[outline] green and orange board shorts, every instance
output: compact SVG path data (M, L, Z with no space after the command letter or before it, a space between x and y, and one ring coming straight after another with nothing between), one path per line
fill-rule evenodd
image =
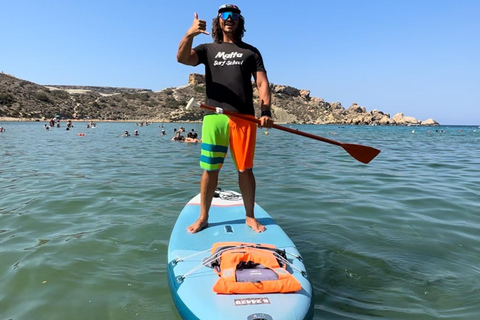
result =
M238 171L243 171L253 168L253 163L255 147L257 127L256 123L250 121L221 114L212 114L204 116L202 128L202 140L200 162L200 167L205 170L209 171L220 170L223 165L229 146L232 158Z

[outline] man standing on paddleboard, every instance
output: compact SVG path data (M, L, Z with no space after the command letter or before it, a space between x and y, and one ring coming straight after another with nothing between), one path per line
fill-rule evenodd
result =
M206 30L206 21L198 19L198 13L194 14L193 24L181 40L177 54L177 61L183 64L195 66L205 64L206 94L206 104L211 106L238 113L249 115L253 118L255 114L253 100L252 75L255 80L258 91L261 111L260 126L270 128L273 123L270 110L271 98L269 83L261 54L256 48L242 41L245 21L240 9L236 5L226 4L219 8L217 16L213 19L212 36L214 42L199 45L192 49L193 38L201 34L210 35ZM239 187L242 194L246 212L246 224L257 232L263 232L266 228L254 217L254 209L256 184L254 175L252 170L256 137L256 124L246 120L221 114L206 114L203 120L200 165L204 170L201 180L201 209L199 219L186 229L191 233L195 233L208 226L208 214L218 181L219 171L222 166L229 147L238 172Z

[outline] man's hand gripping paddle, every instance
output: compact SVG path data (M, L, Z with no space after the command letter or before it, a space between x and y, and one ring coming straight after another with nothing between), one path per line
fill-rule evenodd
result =
M377 156L380 152L380 150L372 147L362 145L345 143L340 142L315 135L286 127L281 126L274 124L271 126L276 129L299 135L324 142L335 145L340 146L349 154L355 159L360 162L367 164ZM203 109L212 111L220 114L222 113L226 115L236 117L253 122L260 124L260 119L252 118L242 114L237 113L224 110L222 108L218 108L199 103L193 98L191 98L187 105L187 109L194 107L199 107Z

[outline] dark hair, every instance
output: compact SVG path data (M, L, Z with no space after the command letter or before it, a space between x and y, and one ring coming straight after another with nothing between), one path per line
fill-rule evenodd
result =
M219 20L220 20L219 16L217 14L217 17L212 20L212 37L215 43L222 43L223 41L223 34L222 29L221 29ZM239 41L243 38L245 30L244 26L245 24L244 19L241 15L238 20L238 24L237 28L234 33L235 39Z

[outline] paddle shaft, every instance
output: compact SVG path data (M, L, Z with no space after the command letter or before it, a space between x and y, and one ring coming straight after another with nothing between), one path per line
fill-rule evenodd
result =
M318 136L308 133L282 126L273 123L272 128L284 131L303 136L310 138L328 143L335 145L341 146L343 143L337 141ZM261 122L259 119L243 114L232 112L223 109L223 114L230 116L232 116L260 124ZM201 108L212 111L216 111L216 107L209 106L204 104L200 104Z

